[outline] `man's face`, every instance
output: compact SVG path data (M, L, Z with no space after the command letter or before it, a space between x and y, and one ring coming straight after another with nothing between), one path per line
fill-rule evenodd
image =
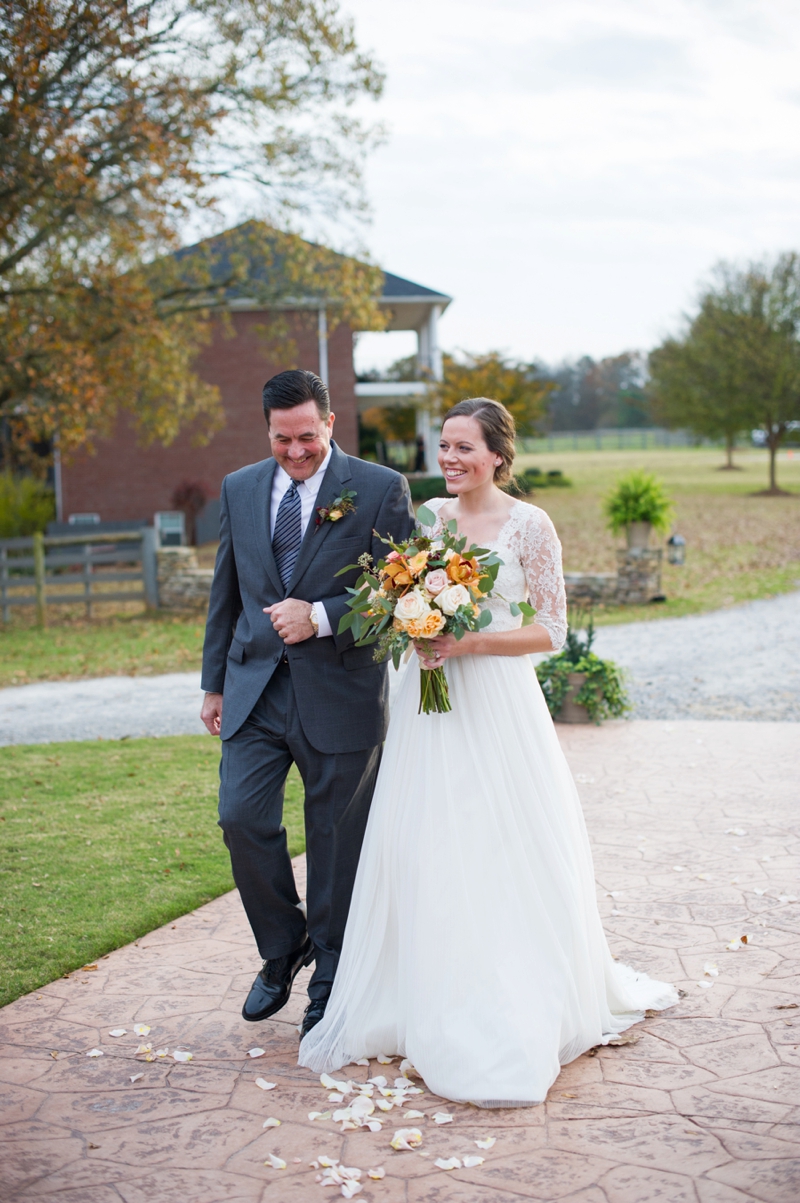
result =
M273 409L269 410L268 429L272 452L276 460L293 480L304 481L314 475L321 465L329 450L335 416L332 412L327 421L321 418L315 402L311 400L289 409Z

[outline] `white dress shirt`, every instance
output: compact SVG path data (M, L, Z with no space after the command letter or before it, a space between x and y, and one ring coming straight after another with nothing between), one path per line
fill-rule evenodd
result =
M332 453L331 448L315 474L306 480L297 483L297 490L301 504L301 540L304 536L313 513L318 493L331 458ZM292 483L292 479L278 463L273 478L270 514L270 538L273 536L279 507L284 495ZM312 607L318 622L318 637L332 637L332 629L323 604L317 601Z

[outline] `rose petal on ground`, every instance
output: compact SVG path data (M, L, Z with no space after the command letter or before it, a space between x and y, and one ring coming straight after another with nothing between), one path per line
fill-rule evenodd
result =
M676 865L677 866L673 866L673 870L677 872L681 872L685 871L684 867Z
M326 1119L331 1118L331 1112L329 1111L321 1112L313 1111L307 1114L309 1119L312 1122L318 1119Z
M361 1184L355 1181L348 1181L341 1184L341 1196L347 1199L352 1199L356 1194L361 1192L363 1188L362 1188Z
M479 1156L471 1155L463 1158L463 1164L464 1168L474 1168L484 1163L485 1159Z
M144 1058L146 1062L153 1062L155 1059L155 1055L151 1052L147 1054L146 1053L145 1058Z
M156 1050L155 1056L161 1058L165 1057L169 1055L169 1049L165 1047L161 1049Z
M447 1124L453 1122L453 1117L451 1114L442 1112L437 1112L432 1117L435 1123L439 1125Z
M401 1129L396 1132L390 1144L395 1150L409 1149L417 1149L422 1142L422 1133L417 1129Z
M368 1170L368 1176L372 1179L377 1180L382 1180L385 1176L385 1171L384 1167L376 1167L378 1168Z
M269 1082L262 1078L257 1078L255 1081L256 1086L266 1091L271 1090L275 1088L277 1084Z
M104 1055L102 1050L95 1048L93 1048L86 1053L87 1057L96 1058Z
M117 1029L110 1030L108 1034L112 1037L120 1037L126 1034L127 1029L123 1028L115 1028Z
M389 1111L393 1108L394 1104L388 1100L382 1098L375 1101L378 1108L385 1112Z
M424 1118L425 1114L421 1111L412 1109L403 1114L403 1119L415 1119Z
M144 1074L140 1072L131 1076L130 1075L130 1079L131 1083L135 1083L138 1080L144 1076Z
M713 987L714 983L706 981L698 981L697 984L699 988L709 989Z
M287 1168L287 1163L282 1159L272 1154L268 1154L268 1157L264 1164L269 1165L274 1169L283 1170Z
M326 1073L323 1073L320 1077L321 1086L329 1090L337 1090L345 1094L349 1093L351 1088L349 1083L336 1080Z
M366 1058L355 1060L354 1064L358 1066L369 1067L370 1061Z
M260 1048L253 1048L248 1051L248 1056L255 1059L261 1057L265 1055L265 1050Z
M730 834L739 837L747 835L747 830L735 827L733 828L725 829L724 834Z
M371 1132L376 1133L382 1130L383 1124L377 1120L365 1120L362 1125L367 1127Z
M385 1054L379 1054L376 1059L379 1064L384 1065L388 1065L392 1064L393 1058L388 1056Z
M419 1078L421 1076L410 1061L410 1060L404 1058L399 1067L400 1073L407 1077L411 1077L411 1076Z
M136 1024L133 1029L134 1034L141 1037L147 1036L151 1030L150 1026L146 1024Z
M192 1053L187 1051L177 1050L173 1054L173 1059L177 1062L187 1062L192 1060Z
M368 1079L368 1083L378 1087L379 1088L385 1088L388 1084L386 1077L382 1075L378 1075Z
M490 1136L483 1139L475 1140L475 1144L478 1148L485 1149L489 1149L493 1147L497 1138L493 1136Z
M278 1119L273 1117L268 1117L264 1122L262 1126L264 1129L273 1128L280 1126L282 1121Z
M152 1045L139 1045L136 1050L136 1055L148 1053L152 1053Z
M337 1091L332 1091L328 1096L328 1102L342 1102L345 1096L341 1092Z
M453 1157L449 1159L437 1158L434 1164L439 1168L443 1170L448 1171L462 1168L462 1162L457 1158Z
M716 963L707 962L704 965L704 974L707 976L716 977L720 974Z

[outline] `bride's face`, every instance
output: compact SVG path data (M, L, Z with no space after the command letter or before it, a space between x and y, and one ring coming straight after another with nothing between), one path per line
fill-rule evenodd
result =
M497 453L491 451L486 444L480 423L473 417L458 416L447 420L443 426L439 445L438 462L446 482L448 493L459 494L468 492L493 480L498 458Z

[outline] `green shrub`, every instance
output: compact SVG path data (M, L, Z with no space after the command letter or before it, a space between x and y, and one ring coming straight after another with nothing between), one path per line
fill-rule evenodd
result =
M53 490L30 476L15 477L10 471L0 473L0 538L27 536L44 531L47 524L55 518L55 502Z
M415 478L408 481L410 489L412 501L423 502L435 497L448 497L445 480L441 475L440 476L426 477Z
M572 481L564 475L561 470L554 469L544 473L538 468L534 467L526 469L515 476L508 491L526 495L536 490L557 487L572 487Z
M608 528L616 535L630 524L636 522L648 522L657 531L664 533L669 530L674 514L670 498L661 482L653 475L640 470L634 470L619 479L615 486L604 499L603 506Z
M630 709L621 671L614 662L600 659L591 649L594 638L593 620L590 615L586 628L586 636L582 639L580 635L580 624L583 620L583 612L577 612L575 625L569 626L565 648L537 666L536 672L551 715L556 718L561 710L567 695L574 686L570 685L569 676L573 673L585 674L586 680L571 700L585 707L590 719L597 724L608 717L620 717Z

